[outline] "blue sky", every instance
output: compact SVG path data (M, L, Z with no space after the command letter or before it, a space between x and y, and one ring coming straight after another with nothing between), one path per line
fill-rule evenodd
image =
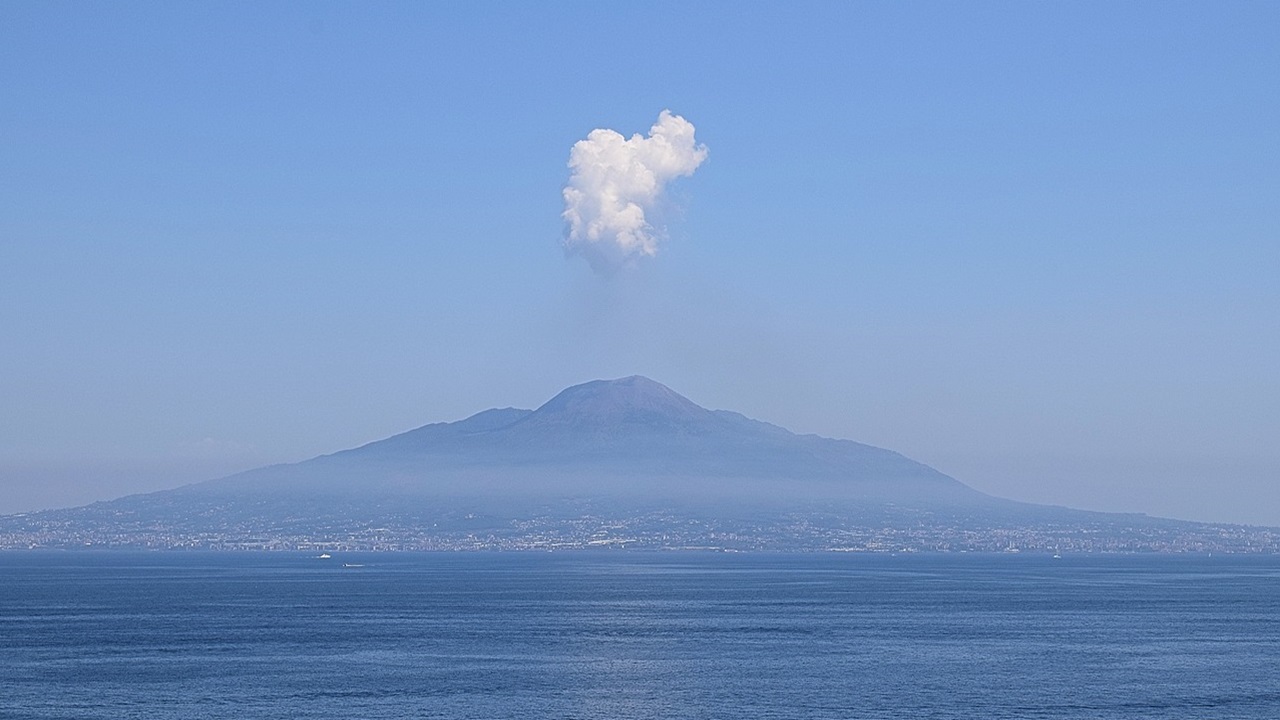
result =
M1082 507L1280 525L1280 207L1279 7L1272 3L838 3L799 5L650 3L613 6L583 3L335 3L4 3L0 14L0 512L87 502L327 452L497 405L536 406L564 386L595 378L645 373L708 407L733 409L798 430L891 447L996 495ZM643 134L665 108L690 120L710 155L693 176L674 181L655 217L666 237L657 255L606 277L561 249L569 148L596 127Z

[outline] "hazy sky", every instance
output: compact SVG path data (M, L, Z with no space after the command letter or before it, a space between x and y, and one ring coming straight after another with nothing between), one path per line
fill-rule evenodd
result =
M1280 525L1280 3L826 3L821 5L685 3L0 3L0 513L65 505L180 484L270 462L294 461L495 406L535 407L564 386L593 379L644 373L708 407L731 409L790 428L893 448L991 494L1079 507ZM610 153L638 132L645 140L664 109L687 120L697 133L645 206L638 251L598 257L565 240L570 150L596 128L617 131ZM630 231L617 214L608 232Z

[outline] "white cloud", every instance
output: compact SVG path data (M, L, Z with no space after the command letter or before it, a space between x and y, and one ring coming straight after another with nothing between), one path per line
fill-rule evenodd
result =
M707 146L695 144L693 123L664 109L646 137L637 133L628 139L612 129L596 129L572 147L569 160L571 176L563 192L565 207L563 214L567 226L564 244L567 251L584 256L597 271L611 271L636 258L656 255L660 235L646 220L646 213L659 200L667 183L678 177L691 175L707 156Z

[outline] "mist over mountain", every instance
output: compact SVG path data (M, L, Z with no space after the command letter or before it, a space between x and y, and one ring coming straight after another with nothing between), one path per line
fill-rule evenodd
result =
M659 547L720 546L759 549L886 549L1002 549L1096 543L1098 531L1130 538L1116 547L1139 548L1185 541L1190 549L1209 547L1207 525L1018 503L985 495L938 471L895 452L847 440L802 435L728 411L708 410L647 377L592 381L565 389L536 409L490 409L459 421L431 424L383 440L295 464L270 466L181 488L72 509L0 518L0 538L5 546L88 544L175 547L263 546L268 547L573 547L604 544Z
M293 465L267 467L180 491L216 494L312 494L338 496L364 493L457 498L497 502L568 496L581 498L780 504L795 500L983 503L991 499L932 469L893 452L849 441L795 434L732 412L706 410L657 382L636 376L610 381L594 381L566 389L535 410L493 409L457 422L432 424L364 446Z

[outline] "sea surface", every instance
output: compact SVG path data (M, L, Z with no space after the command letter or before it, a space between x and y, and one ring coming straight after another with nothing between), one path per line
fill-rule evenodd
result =
M648 553L604 551L567 553L349 554L206 553L0 552L0 717L89 719L312 718L501 718L633 720L663 718L964 718L1123 718L1275 720L1280 717L1280 557L925 555Z

